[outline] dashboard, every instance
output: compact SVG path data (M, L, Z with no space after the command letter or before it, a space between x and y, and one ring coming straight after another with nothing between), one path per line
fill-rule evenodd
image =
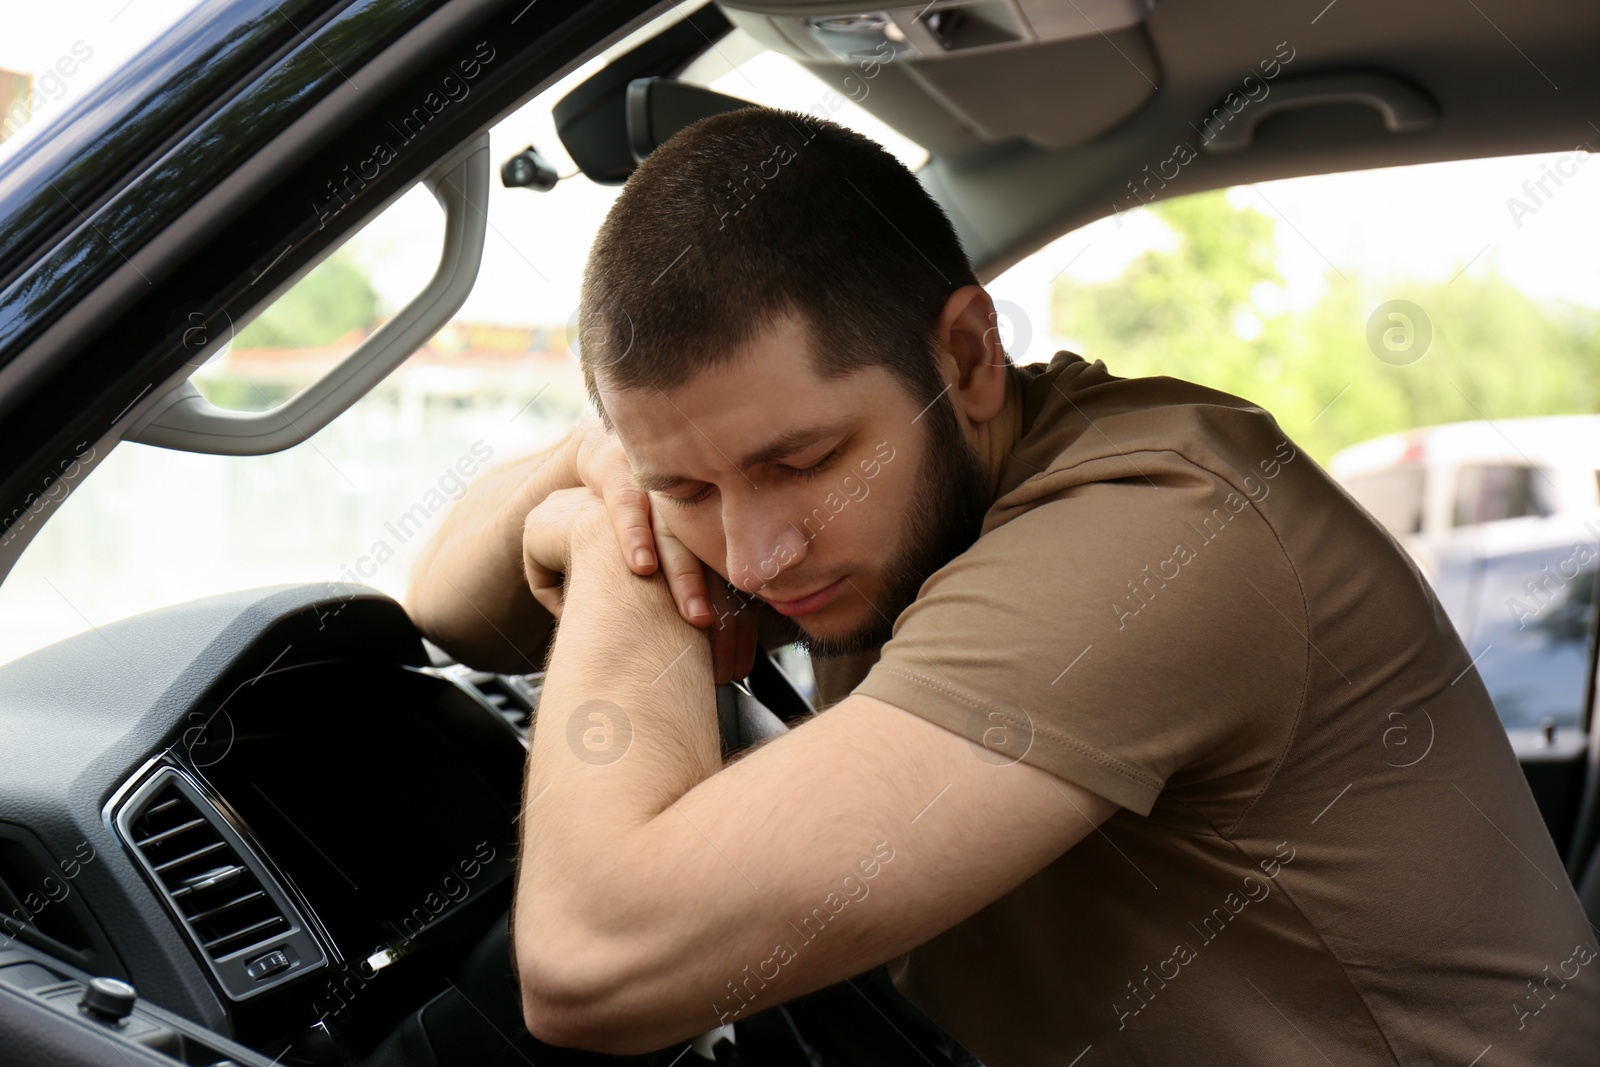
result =
M509 900L523 749L513 728L462 685L425 667L328 659L277 667L204 701L202 716L107 805L107 824L139 865L227 999L237 1032L264 1045L316 1026L340 1046L361 1051L392 1028L420 991L404 975L450 971Z
M357 1067L595 1067L634 1063L665 1067L726 1058L711 1045L734 1040L743 1060L775 1067L952 1066L948 1038L893 990L884 967L763 1011L690 1044L621 1058L544 1045L524 1029L507 935L525 754L542 678L490 675L433 659L402 607L361 585L319 583L230 593L107 624L0 667L0 1064L264 1067L295 1064ZM759 654L748 681L716 690L724 756L783 731L812 712L768 655Z
M38 949L86 974L135 979L145 997L284 1063L359 1062L379 1053L409 1015L451 986L486 940L503 943L516 851L516 825L531 697L527 679L481 686L490 677L433 665L403 610L391 600L359 586L317 585L232 594L127 620L48 648L0 669L0 730L15 740L0 768L0 900L36 901L6 928L18 945ZM510 970L502 950L497 972Z

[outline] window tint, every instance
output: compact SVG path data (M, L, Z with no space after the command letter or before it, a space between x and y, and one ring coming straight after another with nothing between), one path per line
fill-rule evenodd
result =
M1420 533L1422 529L1425 480L1425 469L1417 466L1349 476L1346 486L1357 501L1392 533L1399 535Z

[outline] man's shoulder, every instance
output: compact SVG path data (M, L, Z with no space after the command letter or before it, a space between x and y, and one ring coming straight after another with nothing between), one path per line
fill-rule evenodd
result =
M1093 483L1118 483L1157 488L1191 485L1203 476L1244 495L1252 495L1253 482L1299 457L1300 451L1268 411L1247 399L1183 379L1164 376L1125 378L1114 376L1101 360L1090 361L1064 350L1047 363L1019 367L1023 404L1022 432L1003 469L999 489L984 527L986 532L1046 501Z

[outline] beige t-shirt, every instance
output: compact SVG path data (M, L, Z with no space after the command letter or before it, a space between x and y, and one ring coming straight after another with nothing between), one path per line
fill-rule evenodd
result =
M990 1067L1209 1064L1575 1065L1600 1061L1600 941L1586 921L1472 661L1424 578L1396 542L1287 437L1268 413L1241 399L1173 378L1120 379L1070 353L1024 368L1023 431L975 546L930 576L856 689L972 738L975 758L1029 762L1112 800L1125 809L1019 888L890 965L895 986ZM838 698L837 673L824 666L822 704Z

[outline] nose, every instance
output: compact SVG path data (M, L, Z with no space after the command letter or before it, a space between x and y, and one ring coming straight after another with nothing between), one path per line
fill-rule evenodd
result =
M780 573L798 565L805 557L809 542L780 509L772 506L777 501L743 502L728 501L725 505L723 518L729 582L748 595L760 593L775 582Z

